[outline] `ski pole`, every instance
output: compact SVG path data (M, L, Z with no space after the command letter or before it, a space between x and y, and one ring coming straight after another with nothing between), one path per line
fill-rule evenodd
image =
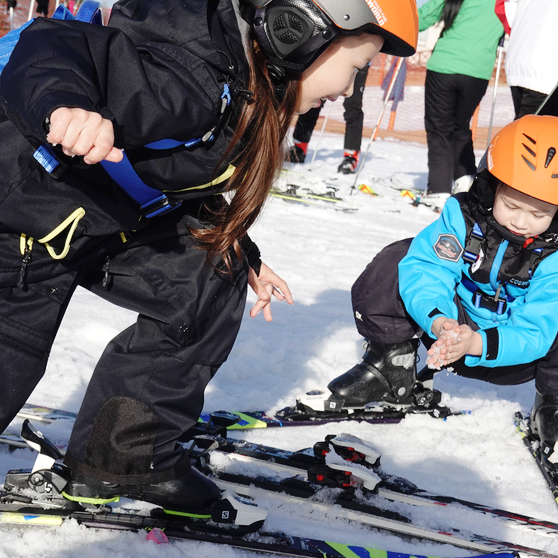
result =
M28 17L28 21L30 21L32 19L34 8L35 0L30 0L29 11Z
M503 55L505 35L502 35L498 45L498 53L497 66L494 87L489 124L487 142L487 149L490 144L492 129L495 107L497 91Z
M382 119L396 81L398 75L404 60L401 56L396 66L388 89L386 93L383 105L372 133L365 152L360 163L354 182L351 188L350 195L351 195L355 189L361 172L363 168L372 143L375 139Z
M320 132L312 158L310 165L311 166L312 166L319 150L319 148L324 132L330 113L332 105L332 102L328 102L328 106L327 110Z

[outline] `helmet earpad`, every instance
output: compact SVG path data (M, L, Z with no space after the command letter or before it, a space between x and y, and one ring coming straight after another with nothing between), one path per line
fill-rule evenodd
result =
M309 66L330 43L339 31L327 17L324 13L311 3L295 0L274 0L262 8L257 8L254 13L252 27L257 39L270 61L284 68L288 72L300 73Z
M267 11L267 17L268 37L274 49L280 58L284 59L303 43L307 41L312 35L314 30L314 23L302 12L295 7L291 6L276 6L270 7Z

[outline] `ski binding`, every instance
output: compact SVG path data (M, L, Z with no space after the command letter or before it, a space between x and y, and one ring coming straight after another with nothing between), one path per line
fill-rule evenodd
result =
M438 418L443 418L452 414L451 410L440 405L441 399L441 393L437 390L427 388L418 381L413 389L413 402L409 404L398 404L387 401L371 402L361 407L345 407L344 399L334 395L326 386L312 390L297 398L295 406L281 410L278 415L287 420L291 418L297 419L297 415L311 417L319 417L323 416L332 418L336 416L341 419L345 416L353 418L360 416L364 417L388 415L394 413L399 416L416 413L426 413Z
M68 466L61 462L62 453L48 440L27 419L23 422L21 436L32 449L39 453L31 470L11 470L7 473L3 491L0 495L0 504L32 505L42 509L60 508L72 512L82 510L92 512L112 512L110 505L91 505L65 498L63 492L71 477L71 472ZM256 505L250 498L225 490L220 499L212 503L210 510L211 520L205 527L196 522L196 528L211 532L227 532L232 530L235 534L243 534L260 530L268 513ZM178 517L171 511L165 511L160 508L156 508L151 511L153 517ZM192 519L179 517L176 521L184 520L185 526Z

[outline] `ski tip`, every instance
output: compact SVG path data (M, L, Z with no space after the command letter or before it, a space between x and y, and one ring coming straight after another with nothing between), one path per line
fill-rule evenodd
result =
M359 190L364 193L373 196L378 196L378 195L377 191L376 193L373 188L366 184L359 184L358 187Z
M402 197L412 199L410 200L414 201L416 197L416 194L410 190L401 190L400 195Z

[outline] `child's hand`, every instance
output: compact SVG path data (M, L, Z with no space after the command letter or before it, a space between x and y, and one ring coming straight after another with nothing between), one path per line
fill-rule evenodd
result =
M104 160L112 162L120 162L123 157L122 151L114 147L114 132L112 123L97 113L78 108L61 107L53 111L50 117L50 129L46 140L53 145L60 145L64 153L69 156L82 155L86 164L94 164Z
M433 331L439 331L438 338L428 351L427 365L431 368L440 369L460 359L464 356L468 354L477 356L482 354L482 338L479 333L474 331L468 325L459 325L455 320L451 320L444 318L440 318L434 322ZM441 321L436 324L439 319Z

